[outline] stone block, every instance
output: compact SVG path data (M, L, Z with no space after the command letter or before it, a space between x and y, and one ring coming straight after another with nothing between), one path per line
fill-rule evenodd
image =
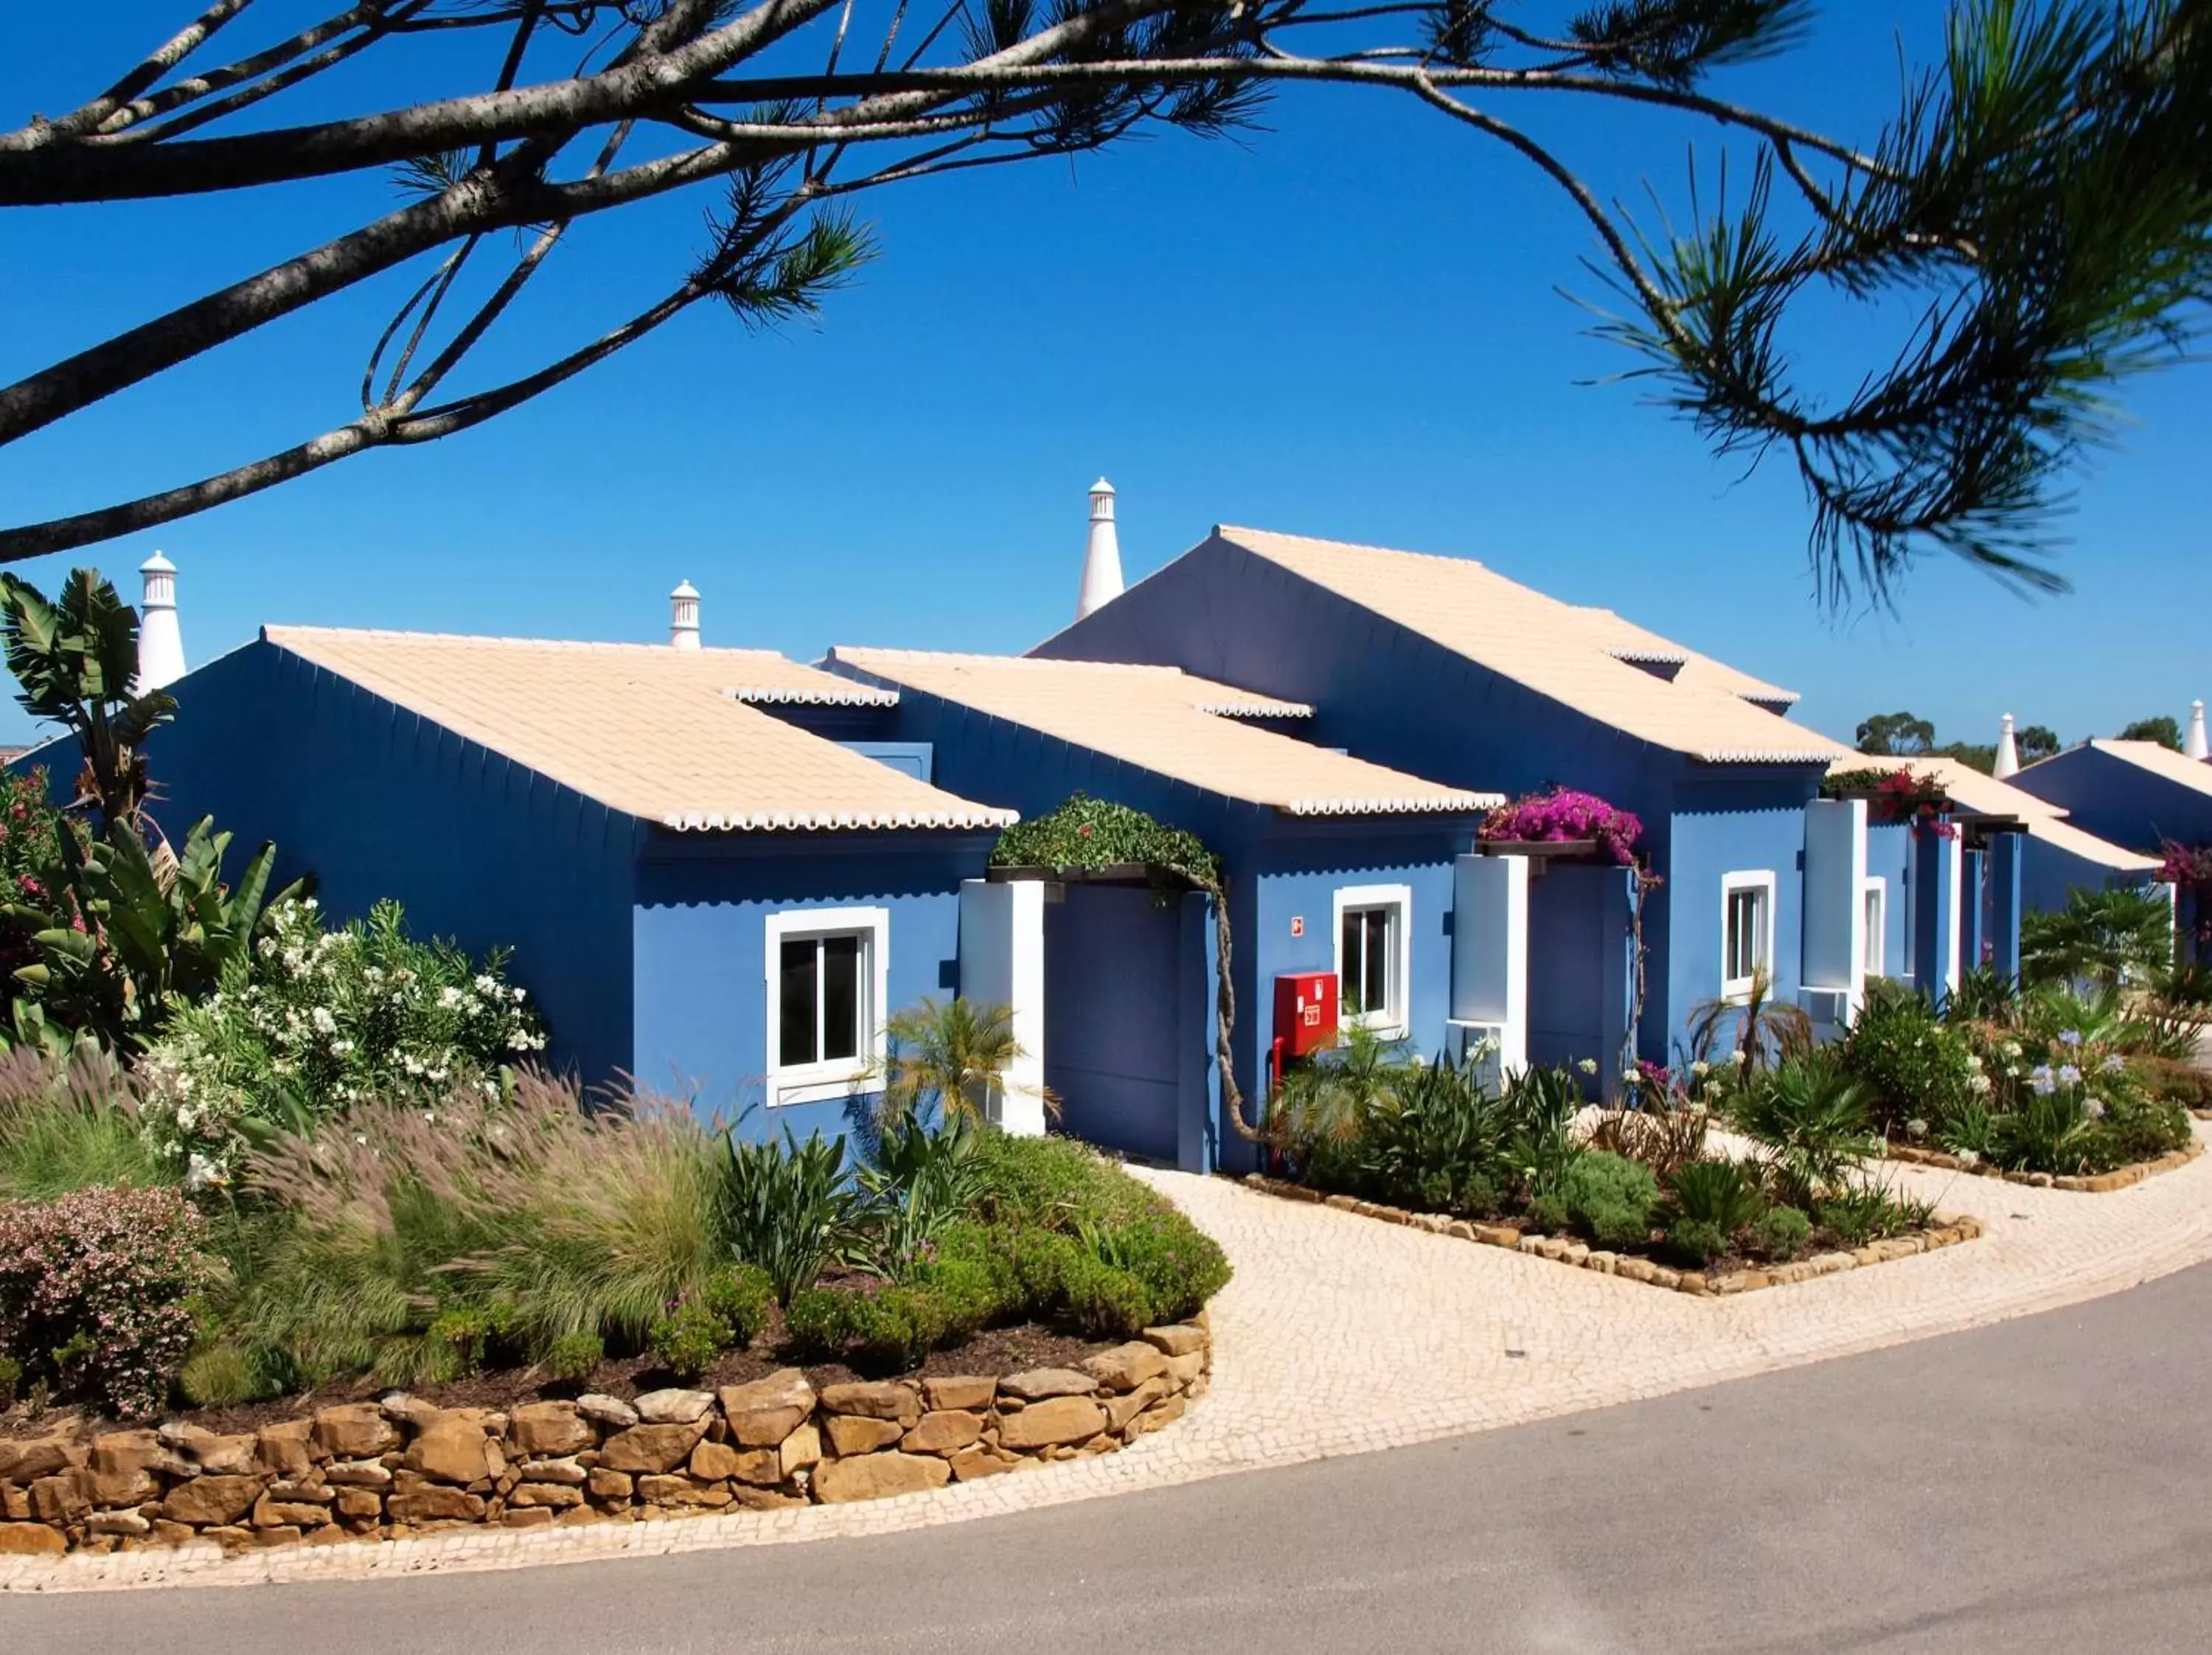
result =
M715 1402L712 1393L693 1390L673 1388L653 1391L636 1397L634 1404L640 1420L647 1424L689 1426L702 1420Z
M333 1486L381 1489L390 1486L393 1479L393 1472L379 1460L334 1462L322 1469L320 1476L326 1483Z
M317 1425L313 1419L302 1419L271 1424L257 1432L257 1458L261 1468L275 1476L296 1476L307 1475L317 1460ZM374 1416L383 1445L366 1449L358 1454L325 1451L323 1457L372 1458L398 1445L398 1437L379 1412Z
M34 1480L29 1486L33 1516L46 1523L59 1523L80 1520L91 1507L83 1490L83 1476L80 1470L75 1468Z
M817 1499L828 1505L909 1494L941 1488L949 1482L952 1472L947 1460L933 1456L919 1456L891 1451L823 1462L815 1471L812 1486Z
M626 1502L633 1496L634 1484L631 1476L595 1467L589 1474L586 1487L591 1497L604 1503Z
M499 1476L505 1469L503 1454L478 1423L450 1412L428 1420L407 1449L404 1463L407 1469L434 1481L465 1486Z
M556 1520L556 1512L548 1508L523 1506L508 1508L502 1515L501 1521L504 1526L512 1529L526 1529L551 1527Z
M24 1439L0 1439L0 1482L26 1484L72 1465L82 1463L86 1457L85 1451L70 1438L57 1435Z
M565 1456L594 1445L599 1439L594 1427L580 1415L574 1404L558 1401L526 1403L514 1409L508 1417L507 1437L525 1457Z
M897 1421L835 1414L827 1416L823 1422L833 1452L842 1457L870 1454L899 1441L906 1427Z
M721 1388L718 1396L732 1438L744 1447L775 1446L810 1417L817 1401L812 1386L799 1370L787 1368L744 1384Z
M1000 1445L1014 1451L1084 1441L1098 1433L1105 1426L1107 1415L1103 1408L1087 1396L1062 1396L1034 1403L1018 1415L1003 1419L999 1428Z
M178 1463L171 1451L151 1429L110 1432L93 1440L82 1482L87 1496L95 1506L109 1508L132 1506L159 1495L160 1487L154 1467ZM136 1533L143 1530L108 1530L104 1532Z
M677 1475L645 1475L637 1479L637 1494L641 1500L668 1509L719 1509L730 1504L732 1497L727 1488L699 1484L686 1476Z
M705 1433L701 1424L637 1424L609 1439L599 1450L599 1465L606 1469L638 1474L666 1474L684 1463Z
M1148 1342L1134 1341L1113 1348L1085 1360L1082 1367L1103 1387L1117 1393L1130 1391L1166 1370L1167 1356Z
M897 1422L902 1430L915 1423L921 1411L920 1396L915 1387L899 1381L844 1383L826 1387L821 1393L820 1406L830 1415L862 1417Z
M640 1423L640 1417L635 1409L622 1399L599 1393L588 1393L576 1398L574 1406L579 1415L601 1427L615 1429L624 1429Z
M168 1519L202 1527L234 1525L251 1511L264 1486L262 1478L242 1476L204 1476L181 1483L171 1490L162 1502L162 1515Z
M1166 1364L1166 1375L1172 1385L1178 1389L1187 1386L1206 1371L1209 1354L1202 1350L1168 1359Z
M988 1409L995 1397L998 1380L988 1377L952 1377L925 1378L922 1385L929 1410L963 1410L980 1412ZM1167 1330L1158 1329L1147 1331L1147 1339L1154 1333Z
M1012 1396L1027 1402L1071 1396L1089 1396L1097 1390L1097 1381L1090 1374L1066 1368L1046 1368L1028 1371L1005 1378L999 1382L1001 1396Z
M903 1451L919 1453L947 1453L980 1440L984 1423L977 1415L960 1410L933 1410L924 1414L913 1429L902 1439L900 1445ZM1146 1346L1140 1347L1159 1361L1158 1354Z
M62 1532L40 1523L0 1522L0 1555L59 1555L67 1550L67 1543Z
M252 1526L260 1529L288 1527L309 1528L319 1526L329 1520L327 1512L320 1505L275 1500L265 1494L256 1500L252 1515Z
M586 1480L587 1469L574 1457L527 1461L517 1469L518 1481L548 1482L581 1487Z
M400 1446L401 1435L380 1406L374 1402L337 1405L319 1410L312 1419L313 1441L326 1455L333 1457L352 1459L373 1457ZM290 1467L270 1467L289 1473ZM264 1431L264 1445L270 1433Z
M580 1487L562 1483L524 1482L517 1486L507 1498L510 1512L517 1508L542 1508L550 1511L564 1510L583 1505L585 1497Z
M798 1426L777 1447L781 1480L788 1482L798 1471L817 1464L823 1457L823 1447L818 1428L811 1422Z
M1024 1463L1018 1457L993 1448L980 1445L957 1451L947 1458L952 1475L957 1481L967 1482L1000 1474L1014 1469Z
M373 1519L382 1516L383 1496L369 1488L341 1488L337 1493L334 1509L341 1518L356 1520Z
M392 1522L411 1524L441 1521L479 1522L488 1508L483 1497L459 1488L425 1482L411 1482L403 1491L396 1492L387 1500L386 1508Z
M1163 1374L1150 1379L1133 1391L1107 1399L1105 1404L1109 1429L1120 1430L1134 1416L1170 1392L1170 1384Z

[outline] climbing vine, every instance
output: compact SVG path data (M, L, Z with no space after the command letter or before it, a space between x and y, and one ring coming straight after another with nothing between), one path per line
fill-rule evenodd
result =
M1217 1056L1225 1115L1240 1138L1257 1142L1264 1135L1244 1119L1243 1097L1235 1075L1232 1044L1236 1014L1229 904L1220 860L1195 834L1166 825L1140 810L1077 793L1054 811L1006 829L988 859L994 867L1039 867L1060 870L1140 865L1147 868L1164 898L1170 888L1165 879L1174 879L1212 896L1217 940Z

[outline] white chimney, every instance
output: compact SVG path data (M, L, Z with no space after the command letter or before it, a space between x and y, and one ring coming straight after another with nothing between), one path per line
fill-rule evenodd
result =
M670 645L675 648L696 650L701 648L699 608L700 594L687 580L681 582L671 593Z
M2204 703L2201 698L2191 703L2191 716L2184 749L2186 757L2193 760L2203 761L2212 756L2212 748L2208 748L2208 743Z
M140 567L143 585L140 617L138 676L132 688L138 693L165 687L185 675L186 668L175 600L175 565L157 550Z
M1091 512L1088 542L1076 618L1081 620L1122 593L1123 582L1115 516L1115 490L1103 476L1090 490Z
M2014 716L2008 712L2002 715L1999 737L1996 745L1993 773L1997 779L2008 779L2016 774L2020 769L2015 738Z

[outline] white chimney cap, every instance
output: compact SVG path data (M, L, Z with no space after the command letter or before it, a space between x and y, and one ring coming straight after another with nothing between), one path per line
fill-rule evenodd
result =
M671 592L670 644L676 648L696 650L701 647L699 593L686 579Z
M2201 698L2192 701L2190 722L2185 739L2185 753L2188 758L2203 761L2212 756L2212 745L2208 745L2204 703Z
M1115 492L1109 481L1102 476L1091 486L1090 492L1094 495L1111 495Z
M157 550L138 567L141 574L174 573L176 567L161 551Z
M1079 621L1121 594L1123 581L1115 515L1115 490L1103 476L1091 488L1089 533L1076 617Z
M2000 733L1994 758L1993 774L1997 780L2008 779L2017 773L2020 769L2015 737L2014 715L2008 712L2002 715Z

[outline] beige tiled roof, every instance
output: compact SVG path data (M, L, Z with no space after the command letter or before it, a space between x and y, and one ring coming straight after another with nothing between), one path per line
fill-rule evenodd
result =
M1908 768L1917 776L1936 782L1956 804L1978 815L2019 817L2029 836L2113 871L2135 873L2154 872L2160 864L2100 837L2066 821L2067 811L2010 784L1948 758L1887 758L1852 752L1829 765L1830 775L1854 770Z
M1217 536L1583 715L1661 747L1711 763L1817 763L1832 757L1838 745L1741 698L1747 693L1783 694L1701 656L1692 672L1689 653L1606 611L1583 609L1553 599L1468 559L1405 552L1220 525ZM1660 679L1608 649L1684 657L1684 672L1671 681Z
M841 648L830 653L834 663L1029 728L1204 790L1302 816L1477 812L1501 802L1501 796L1446 787L1234 720L1285 704L1164 666Z
M1582 619L1591 636L1607 654L1627 662L1651 661L1674 664L1677 668L1672 682L1721 690L1751 702L1780 708L1793 705L1801 698L1796 692L1766 683L1731 666L1659 636L1605 607L1575 606L1573 612Z
M982 828L1008 824L1016 812L970 803L743 703L750 698L850 703L862 686L765 651L569 642L301 627L264 627L262 636L270 643L615 810L672 828L691 830Z
M2156 742L2098 738L2088 743L2094 749L2121 759L2166 780L2208 794L2212 794L2212 763L2191 759L2183 754Z

